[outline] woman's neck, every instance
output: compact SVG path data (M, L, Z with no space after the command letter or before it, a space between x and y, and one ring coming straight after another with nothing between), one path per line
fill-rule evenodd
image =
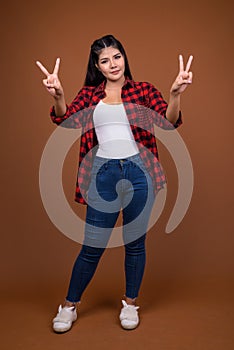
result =
M115 81L107 80L105 88L105 90L117 90L121 89L124 84L125 80L125 79L124 75L122 78L117 81Z
M106 96L104 97L103 102L110 104L115 103L120 103L122 102L121 98L121 94L122 86L124 85L125 77L123 76L122 78L117 81L113 81L107 80L105 88L105 92Z

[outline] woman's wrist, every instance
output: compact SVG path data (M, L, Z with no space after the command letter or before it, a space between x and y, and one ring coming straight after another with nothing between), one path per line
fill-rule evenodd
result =
M55 113L57 116L61 116L65 115L67 107L66 106L65 98L64 95L59 96L61 97L57 97L55 98L54 96L54 100L55 104L54 102Z
M53 96L55 101L59 101L58 102L62 100L65 100L64 93L62 90L61 92L56 94Z
M175 90L171 89L170 92L170 98L174 99L177 98L178 99L179 98L181 93Z

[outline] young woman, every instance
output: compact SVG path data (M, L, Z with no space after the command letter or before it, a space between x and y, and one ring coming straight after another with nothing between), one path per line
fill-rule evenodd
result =
M177 127L181 124L180 101L180 95L192 81L192 73L190 67L193 58L191 55L184 70L183 56L179 56L179 73L172 85L168 105L163 99L159 91L150 83L133 81L125 51L119 41L113 35L107 35L99 39L95 40L91 47L85 83L83 87L70 105L66 105L63 88L58 77L60 59L56 60L55 68L51 75L39 61L37 64L46 77L42 82L54 99L54 105L51 110L52 121L63 126L83 129L80 148L79 170L77 183L75 201L87 205L86 222L84 240L81 250L74 264L68 292L63 305L59 306L57 315L53 320L53 329L57 332L64 332L70 329L73 323L77 318L77 307L86 288L94 274L100 259L104 251L121 209L123 218L123 239L125 250L125 267L126 289L120 316L121 325L125 329L135 329L139 322L138 307L136 303L143 276L145 264L145 241L148 221L157 192L162 188L166 182L164 174L159 162L156 142L153 129L153 123L164 129Z

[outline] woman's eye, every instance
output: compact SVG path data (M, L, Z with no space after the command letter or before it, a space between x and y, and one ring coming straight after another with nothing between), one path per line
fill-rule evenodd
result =
M115 56L114 55L114 59L120 59L121 57L121 55L119 54ZM104 60L99 63L103 64L106 64L108 61L109 60Z

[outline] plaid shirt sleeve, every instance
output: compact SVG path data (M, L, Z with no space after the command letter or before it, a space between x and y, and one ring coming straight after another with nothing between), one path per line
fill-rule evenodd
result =
M58 125L62 124L63 127L72 128L81 128L84 124L84 116L86 116L85 110L89 105L90 100L92 96L92 88L88 87L83 87L78 93L77 95L70 105L66 105L66 113L62 116L57 116L56 117L54 105L51 109L50 112L50 116L53 122Z
M166 117L166 113L168 105L166 101L163 98L161 94L152 84L148 83L147 84L148 86L146 98L147 102L149 108L155 111L157 113L152 113L152 117L155 124L160 127L165 129L170 128L169 124L159 117L162 116L167 120ZM173 124L173 128L177 128L178 126L182 124L182 115L180 110L176 123L172 124L168 121L172 126Z

